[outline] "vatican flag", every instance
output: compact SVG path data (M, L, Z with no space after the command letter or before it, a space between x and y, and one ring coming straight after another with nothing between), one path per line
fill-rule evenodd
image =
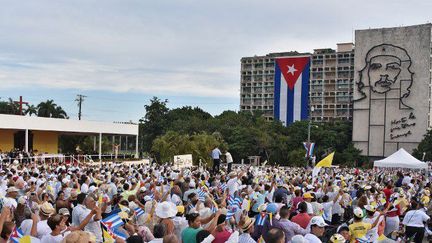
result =
M335 152L333 152L327 156L319 162L317 163L312 172L312 177L316 177L319 173L322 167L331 167L334 155Z

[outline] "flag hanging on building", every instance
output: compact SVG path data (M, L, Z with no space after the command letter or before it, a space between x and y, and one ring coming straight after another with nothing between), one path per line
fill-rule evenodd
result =
M275 58L274 93L274 118L282 122L286 126L294 122L295 121L307 119L309 115L308 106L309 93L310 61L310 56L296 57L291 57Z

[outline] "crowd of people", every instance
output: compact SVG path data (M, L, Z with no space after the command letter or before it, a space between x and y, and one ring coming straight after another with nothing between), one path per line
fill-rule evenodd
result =
M377 169L370 170L354 168L329 168L321 171L318 176L312 177L311 168L265 166L235 165L229 173L224 164L216 166L217 171L211 172L206 167L176 168L172 165L111 163L95 164L67 164L63 162L36 162L22 163L15 161L11 163L2 163L0 191L0 213L1 242L18 242L26 238L30 242L80 242L165 242L169 243L230 242L250 243L257 242L275 243L356 242L427 242L430 232L428 226L431 213L430 192L430 174L419 171L401 171ZM217 160L219 155L212 153L213 160Z

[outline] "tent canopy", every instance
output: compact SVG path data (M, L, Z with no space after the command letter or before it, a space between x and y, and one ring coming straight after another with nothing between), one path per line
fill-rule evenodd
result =
M425 163L417 159L410 154L402 148L388 157L384 159L375 161L374 163L374 167L400 168L421 169L427 169L428 167L427 163Z

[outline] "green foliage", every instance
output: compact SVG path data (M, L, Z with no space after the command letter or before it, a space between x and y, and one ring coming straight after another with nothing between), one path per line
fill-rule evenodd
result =
M423 153L425 153L424 161L432 161L432 130L429 130L424 136L423 140L420 142L417 148L413 150L413 156L420 160L422 160L423 156Z
M1 101L0 99L0 114L18 114L19 112L19 106L10 98L9 97L8 101Z
M140 124L140 143L143 144L142 152L153 152L160 157L162 161L171 161L173 156L177 154L192 153L195 161L200 158L204 161L210 161L209 155L215 140L219 142L221 149L229 149L236 163L243 159L247 160L248 156L261 156L262 161L267 160L270 164L275 163L283 165L305 165L305 152L303 144L307 139L309 121L298 121L285 128L279 121L267 121L258 113L226 111L214 117L201 109L188 106L171 110L167 108L167 100L162 101L155 97L150 100L150 104L145 106L147 112ZM358 150L351 144L352 124L348 122L340 122L327 123L312 123L311 130L311 141L316 143L315 152L318 161L329 152L336 151L335 164L351 164L362 159Z
M167 107L167 100L163 101L154 96L150 101L150 105L145 105L146 114L140 121L139 128L140 140L139 138L140 144L141 152L145 151L149 152L151 149L153 140L155 140L157 136L164 134L164 129L166 126L166 115L169 109Z
M172 162L175 155L186 154L192 153L193 158L195 164L198 164L200 159L203 163L210 164L210 159L209 154L212 149L216 146L222 147L227 145L223 142L225 141L218 140L217 136L204 133L196 134L192 135L182 134L172 131L170 131L154 140L152 150L159 155L161 162Z
M46 117L57 118L68 119L68 117L66 113L62 108L62 107L57 105L53 100L47 100L47 101L39 103L37 106L37 116L40 117Z

